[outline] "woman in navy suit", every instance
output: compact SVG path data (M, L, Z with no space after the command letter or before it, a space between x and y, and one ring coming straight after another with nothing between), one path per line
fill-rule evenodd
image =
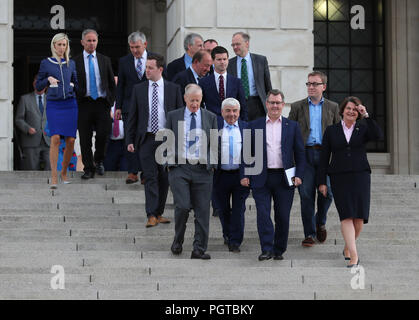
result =
M54 36L51 42L51 48L52 56L41 61L40 68L36 84L37 89L48 86L46 110L47 115L48 127L51 137L50 152L51 174L50 188L54 190L57 186L58 179L57 166L60 142L60 137L65 138L66 145L62 164L61 177L62 183L69 183L67 176L67 171L73 152L77 128L78 108L76 100L77 78L75 65L74 61L69 59L69 40L66 34L60 33Z
M348 267L359 265L359 259L355 241L359 237L364 224L368 223L370 203L370 180L371 170L367 159L366 144L370 141L382 139L383 134L376 122L370 118L360 99L356 97L346 97L340 106L341 122L327 127L323 136L322 145L321 163L318 178L319 191L326 197L327 192L326 175L330 175L331 187L341 223L341 229L345 242L343 254L346 260L350 260Z

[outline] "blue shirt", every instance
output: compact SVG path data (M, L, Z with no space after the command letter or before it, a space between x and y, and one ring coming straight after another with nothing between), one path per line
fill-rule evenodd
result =
M238 121L233 125L233 129L228 128L228 124L224 119L224 124L222 137L221 142L221 169L226 170L235 170L239 168L241 157L242 139L240 130L238 125ZM230 147L229 138L232 134L233 138L233 164L229 164L229 153Z
M322 96L322 98L319 103L320 104L314 105L312 102L310 98L308 98L309 107L310 123L310 132L307 141L306 145L309 146L320 144L322 143L322 106L324 102L324 98Z
M196 133L198 137L197 139L196 146L193 145L196 151L194 155L188 155L189 153L189 143L190 129L191 119L192 119L190 110L186 107L185 106L184 117L185 125L184 123L185 137L184 146L186 153L187 157L185 157L186 159L190 158L195 159L199 159L200 134L202 128L201 123L201 111L199 108L197 112L195 112L196 128Z
M192 57L191 57L186 53L184 54L184 58L185 68L188 69L192 64Z
M252 96L257 96L256 86L255 83L253 70L252 63L249 51L248 54L243 58L239 56L237 56L237 77L241 79L241 71L242 59L245 59L246 61L248 75L249 85L249 95Z

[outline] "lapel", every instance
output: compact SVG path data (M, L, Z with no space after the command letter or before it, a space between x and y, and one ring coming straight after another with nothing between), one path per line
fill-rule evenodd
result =
M165 112L166 116L168 112L167 108L166 101L171 101L171 97L168 95L170 94L168 85L166 80L163 80L163 88L164 92L163 105Z
M310 129L310 121L309 106L308 99L305 99L302 104L303 111L306 122L307 128Z
M322 118L321 122L322 128L322 132L324 132L324 131L327 126L328 108L329 110L328 105L326 100L325 98L322 107Z
M232 75L235 77L237 77L238 72L237 69L237 56L233 58L232 58L231 62L232 66L232 68L230 68L231 74Z
M250 53L251 63L252 61L253 74L255 78L255 75L259 74L258 71L259 71L258 69L258 65L255 60L255 56Z
M81 87L85 89L87 92L87 84L85 68L84 56L83 51L82 54L80 56L79 62L81 66L77 72L81 71L79 72L81 73L77 75L78 78L81 83Z
M209 76L213 78L208 80L211 80L207 82L209 82L210 89L209 87L211 93L212 90L215 94L217 101L221 101L219 93L217 89L215 75L213 74Z
M144 97L145 105L144 103L145 108L144 113L144 118L146 122L146 126L148 125L149 113L149 107L150 109L149 102L149 81L145 81L147 85L142 86L141 84L142 89L142 93L141 96ZM141 115L139 114L139 116L143 116Z
M131 78L137 80L134 82L138 82L139 80L137 72L135 68L135 58L131 53L128 66L128 69L131 75Z
M289 122L288 119L282 116L281 133L281 141L282 155L285 148L285 143L287 138L289 126Z
M233 90L232 85L232 78L231 78L232 76L227 73L226 82L226 87L225 98L229 97L233 97L234 96L231 91Z
M105 79L106 78L104 74L105 70L104 65L104 61L102 55L97 52L96 51L96 55L98 63L99 72L102 86L103 86L103 79Z
M340 132L341 138L346 145L349 145L353 143L354 139L356 139L359 134L360 127L359 122L360 121L357 121L354 126L354 129L352 133L350 138L349 143L347 142L343 127L342 122L340 122L336 125L339 127L338 130Z

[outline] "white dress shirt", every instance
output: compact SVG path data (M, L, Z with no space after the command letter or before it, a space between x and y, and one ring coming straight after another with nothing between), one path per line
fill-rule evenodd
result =
M98 97L102 97L102 98L106 97L106 92L102 90L101 80L100 75L100 71L98 66L98 62L96 52L95 50L92 54L92 61L94 66L96 82L96 85L98 93ZM91 96L90 91L90 82L89 61L89 57L87 56L91 55L84 50L83 49L83 54L85 67L86 79L86 97Z
M214 70L215 81L217 90L219 93L219 78L221 74L219 74L215 71ZM222 73L224 80L223 78L224 82L224 90L225 96L227 96L227 92L226 88L227 84L227 73L226 71L223 75Z
M148 51L144 50L143 55L139 58L135 58L134 56L134 67L136 70L138 60L141 59L142 66L141 69L141 78L143 77L145 72L147 59L147 52Z
M158 96L158 126L159 130L164 129L165 127L166 121L166 117L164 107L164 82L163 78L159 78L161 79L156 82L158 86L157 88ZM153 86L153 81L149 80L149 86L148 90L149 98L148 96L149 102L149 116L148 121L147 132L152 132L151 127L152 102L152 95L154 87Z

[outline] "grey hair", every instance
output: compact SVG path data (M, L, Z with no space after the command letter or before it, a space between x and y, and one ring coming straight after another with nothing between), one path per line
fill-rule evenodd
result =
M195 38L199 38L203 41L204 41L201 35L200 35L196 33L189 33L191 34L187 34L184 40L184 47L185 53L188 49L189 45L193 45L195 40Z
M198 93L200 93L202 96L202 89L199 85L191 83L192 84L188 84L185 88L185 95L193 94Z
M96 30L92 29L85 29L82 33L82 40L84 40L85 36L90 33L94 33L98 39L99 36Z
M249 34L248 34L244 32L237 32L233 34L233 37L237 35L241 35L243 39L245 42L249 42L250 38Z
M234 98L231 97L229 98L224 99L221 106L222 111L225 107L230 106L238 107L239 111L240 109L240 104L238 100Z
M130 43L134 43L140 40L143 44L147 41L146 38L145 34L139 31L134 31L136 32L132 32L128 37L128 44Z

